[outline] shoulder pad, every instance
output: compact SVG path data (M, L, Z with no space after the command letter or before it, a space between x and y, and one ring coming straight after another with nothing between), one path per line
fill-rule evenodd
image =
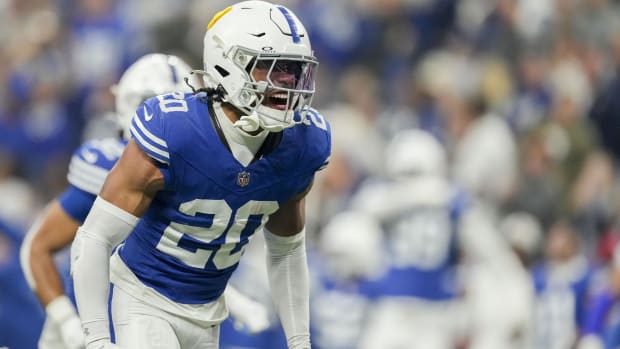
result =
M303 122L305 126L305 140L307 147L308 160L310 165L314 171L318 171L324 168L328 165L331 154L331 130L329 122L316 110L311 107L305 114Z
M156 96L149 99L139 106L133 119L132 120L130 129L132 137L140 147L144 151L152 158L162 163L169 164L170 160L170 154L167 141L170 132L173 128L169 124L180 118L178 114L183 114L189 111L187 98L191 98L192 94L185 94L181 92L174 92L172 93Z
M109 171L117 161L121 155L124 148L124 143L117 139L107 138L109 139L100 139L88 141L82 144L74 153L71 160L67 177L69 183L78 188L92 194L98 194Z

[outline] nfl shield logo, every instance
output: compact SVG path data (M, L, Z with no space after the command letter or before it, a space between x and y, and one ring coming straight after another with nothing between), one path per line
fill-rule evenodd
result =
M243 171L238 174L237 183L239 186L244 187L248 185L250 180L250 173L245 171Z

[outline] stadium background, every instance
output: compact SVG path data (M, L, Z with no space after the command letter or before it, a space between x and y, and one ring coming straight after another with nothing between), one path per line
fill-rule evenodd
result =
M599 269L613 266L613 249L618 238L620 133L620 0L292 0L279 2L294 10L307 27L320 64L315 105L333 125L333 154L330 167L321 173L308 205L308 229L312 245L332 216L348 208L352 196L365 179L382 176L385 145L398 130L418 127L435 134L449 153L451 178L495 212L499 233L530 256L530 263L545 261L545 239L551 229L564 229L575 235L580 243L578 251ZM231 1L181 0L0 0L0 227L0 347L16 336L30 336L40 324L32 314L43 314L20 278L17 254L25 231L47 202L65 188L67 165L73 150L85 139L113 134L114 97L109 90L126 67L143 54L151 52L176 53L201 70L202 39L208 19Z

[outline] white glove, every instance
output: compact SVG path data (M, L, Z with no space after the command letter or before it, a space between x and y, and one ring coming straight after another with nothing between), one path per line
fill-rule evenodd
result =
M67 296L63 295L56 298L46 306L46 314L59 329L63 342L68 349L83 349L85 346L84 338L82 332L80 320L73 305Z
M604 348L604 344L600 337L597 337L599 336L593 334L589 334L580 339L579 343L578 344L577 349L602 349Z
M89 343L86 347L86 349L122 349L121 347L117 345L110 342L109 339L102 339Z
M254 334L261 332L270 327L269 312L265 306L258 302L253 300L242 294L233 287L231 286L226 288L225 295L226 302L233 320L234 325L237 330L247 333Z

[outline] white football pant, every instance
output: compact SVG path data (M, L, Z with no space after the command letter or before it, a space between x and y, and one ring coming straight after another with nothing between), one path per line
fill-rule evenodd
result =
M463 333L463 317L461 313L459 301L432 302L408 297L391 297L380 301L370 315L368 326L363 331L363 336L360 348L365 349L453 349Z
M116 344L125 349L219 349L219 325L202 326L185 318L173 315L147 304L123 291L123 290L115 286L112 299L112 316L116 338Z

